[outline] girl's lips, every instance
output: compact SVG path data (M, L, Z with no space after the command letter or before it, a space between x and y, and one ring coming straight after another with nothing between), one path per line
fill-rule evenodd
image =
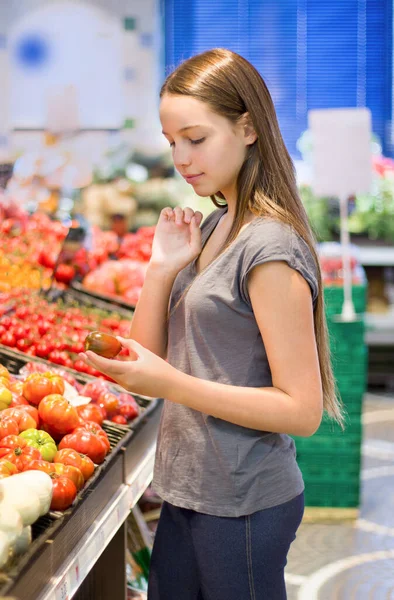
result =
M202 172L201 174L193 175L184 175L185 180L189 183L193 183L204 174Z

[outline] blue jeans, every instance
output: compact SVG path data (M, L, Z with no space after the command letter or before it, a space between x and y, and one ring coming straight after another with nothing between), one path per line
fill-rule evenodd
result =
M304 495L302 494L288 502L244 517L234 518L212 516L177 507L165 502L163 505L152 552L148 593L148 600L286 600L284 573L289 548L295 537L304 512Z

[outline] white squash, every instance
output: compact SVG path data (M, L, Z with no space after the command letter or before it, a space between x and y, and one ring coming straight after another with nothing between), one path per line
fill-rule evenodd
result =
M0 569L7 563L9 555L10 545L9 539L8 535L4 532L0 530Z
M24 514L21 514L24 525L31 525L40 516L46 514L49 510L51 502L53 490L52 480L49 475L43 472L31 470L23 472L4 479L0 481L0 490L3 488L4 498L8 500L20 511L20 506ZM38 514L32 522L31 519L37 511ZM38 508L35 500L36 498L38 502Z
M38 495L32 490L23 485L21 482L17 482L11 483L13 479L18 477L18 475L14 475L0 481L0 487L2 488L4 495L3 499L7 504L11 504L20 514L24 526L33 524L41 515L41 504Z
M53 486L51 477L48 474L38 470L29 470L15 475L9 479L19 480L25 487L33 490L38 495L40 502L40 514L45 515L49 511L53 493Z
M31 543L32 539L32 533L31 526L27 526L23 528L22 532L16 540L12 545L12 550L14 554L19 555L24 553L27 549Z
M23 529L23 524L21 516L19 512L12 504L8 502L3 500L0 504L0 531L2 531L8 535L10 543L13 544L16 540L21 534Z

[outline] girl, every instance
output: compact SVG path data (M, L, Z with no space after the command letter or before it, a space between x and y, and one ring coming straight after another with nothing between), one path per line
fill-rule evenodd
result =
M84 359L132 392L165 398L156 454L154 487L164 501L153 548L148 600L285 600L284 571L287 554L303 515L303 480L296 462L292 435L311 436L320 425L323 408L338 421L342 421L330 365L319 264L305 211L298 195L292 163L281 136L271 96L259 73L243 57L224 49L214 49L185 61L167 78L161 91L160 115L164 134L171 145L175 167L199 196L210 196L217 209L200 226L202 215L189 208L163 209L158 223L145 284L132 321L130 340L120 339L133 353L133 361L108 360L88 352Z

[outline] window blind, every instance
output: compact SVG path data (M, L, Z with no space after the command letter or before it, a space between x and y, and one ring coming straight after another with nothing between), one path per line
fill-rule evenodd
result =
M391 139L392 85L392 0L332 0L328 3L312 0L163 0L162 10L164 17L166 74L186 58L214 47L224 47L239 53L252 62L264 78L269 88L275 104L283 136L291 154L297 158L296 141L307 126L307 111L314 108L355 107L367 106L372 112L373 130L380 137L386 154L392 155L394 148Z

